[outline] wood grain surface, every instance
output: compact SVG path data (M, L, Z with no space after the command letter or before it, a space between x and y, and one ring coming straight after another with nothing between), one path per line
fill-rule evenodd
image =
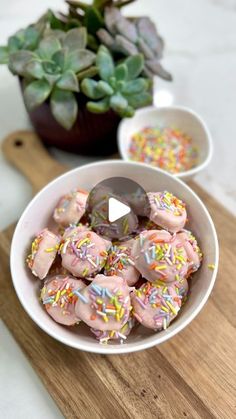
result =
M236 229L235 218L193 182L189 185L196 191L208 208L216 225L220 243L220 267L215 287L209 301L195 320L185 329L169 341L157 347L133 354L123 355L99 355L86 353L67 347L48 336L35 325L21 307L13 288L9 267L9 256L11 239L14 229L14 225L0 233L0 257L1 271L0 313L1 317L21 347L57 404L66 418L90 419L151 418L163 419L196 418L219 418L232 419L236 418L236 285L234 268L236 244ZM39 143L37 137L28 131L11 134L5 141L3 149L7 158L27 176L36 191L52 178L52 174L57 175L66 169L53 160ZM23 145L16 145L16 140L23 140ZM28 157L24 156L26 149Z

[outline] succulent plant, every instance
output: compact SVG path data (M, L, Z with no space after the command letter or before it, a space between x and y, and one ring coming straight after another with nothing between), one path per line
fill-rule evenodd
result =
M136 18L131 20L124 17L118 9L118 8L112 6L105 8L105 12L104 19L106 28L101 28L97 31L97 35L101 42L114 52L120 52L128 56L142 53L145 59L144 70L145 75L151 78L155 75L157 75L166 80L172 80L171 75L161 66L160 61L162 55L164 44L163 40L157 32L156 28L153 22L147 17Z
M91 75L91 69L95 59L95 54L86 49L87 33L84 27L72 29L66 33L63 32L58 38L57 33L47 35L40 41L37 49L33 51L21 50L9 55L9 69L15 74L25 77L24 98L26 107L31 110L43 103L50 95L50 104L51 110L56 120L66 129L70 129L76 118L78 110L77 102L74 93L79 91L79 86L78 77ZM97 70L93 65L93 69Z
M142 71L144 62L141 54L134 55L126 59L121 63L115 66L113 58L108 49L104 46L100 46L97 54L96 61L100 80L84 78L81 84L81 90L85 95L94 101L87 101L87 109L92 112L97 113L102 113L107 111L111 108L122 117L129 117L133 115L135 108L141 107L151 103L152 99L152 96L149 91L150 89L150 80L142 77L138 77Z
M18 76L22 82L24 99L26 107L30 111L47 101L54 117L64 128L69 130L75 122L78 112L78 104L87 101L86 105L88 110L95 113L102 113L111 109L122 117L132 116L136 108L144 106L152 102L152 78L156 74L167 80L171 80L171 76L160 64L164 45L163 41L157 32L154 24L148 17L132 18L126 18L121 15L120 9L136 0L93 0L89 4L78 0L66 0L69 6L69 10L67 14L53 12L49 10L40 17L37 22L19 31L8 39L7 45L0 48L0 63L6 63L12 73ZM86 98L76 95L81 91Z
M40 32L32 25L25 28L27 29L22 29L16 32L13 36L9 37L7 45L8 46L0 47L0 63L3 64L7 64L9 60L9 56L14 53L20 50L26 50L30 51L35 49L37 46L39 42L40 36Z

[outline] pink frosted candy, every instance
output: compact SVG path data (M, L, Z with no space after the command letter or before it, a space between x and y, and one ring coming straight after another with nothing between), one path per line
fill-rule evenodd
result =
M133 315L142 325L148 328L160 331L167 328L172 320L177 316L182 304L182 295L180 295L178 287L174 284L164 285L160 285L158 282L154 284L149 282L145 284L138 290L134 290L131 294L131 301L133 308Z
M150 216L150 220L159 226L173 233L180 231L184 226L186 222L187 216L185 205L182 201L177 198L169 192L165 191L163 192L152 192L148 193L151 211Z
M55 222L65 227L71 224L77 224L84 214L86 209L86 205L88 194L86 191L76 191L62 197L59 201L54 211L53 216Z
M141 235L136 239L132 251L132 255L134 259L136 268L144 278L151 282L158 280L166 281L167 283L186 277L188 270L188 261L187 254L182 244L175 235L173 236L165 230L150 230L139 234Z
M178 239L183 245L187 254L189 261L189 273L194 272L198 270L201 264L202 258L202 253L199 247L196 239L190 231L186 230L182 232L178 233L176 237L178 238Z
M77 316L93 329L102 331L111 330L119 331L130 318L130 309L131 309L129 293L130 289L124 279L117 276L109 277L102 275L97 275L94 279L92 283L82 290L82 294L85 300L79 299L76 304L75 309Z
M62 266L75 276L78 277L85 277L92 280L91 276L101 271L106 261L107 257L107 252L111 245L111 242L102 238L95 233L91 231L80 231L79 229L77 234L73 234L71 237L67 237L64 244L60 250L62 259Z
M108 253L108 257L104 269L104 275L111 276L116 275L124 278L129 286L134 285L138 280L141 274L137 270L134 265L135 265L134 259L131 254L131 250L135 240L131 240L115 244L111 247Z
M67 326L71 326L79 322L80 319L77 316L75 312L75 305L83 288L86 287L82 280L77 279L67 275L58 275L49 278L45 281L44 286L41 291L41 299L47 312L56 322Z
M60 242L60 238L46 228L39 233L32 243L31 248L31 253L27 259L27 263L33 274L41 279L41 280L45 278L48 273L55 258L59 247Z
M99 343L106 343L112 340L118 341L119 339L120 343L123 343L125 339L126 340L135 324L135 318L131 315L129 319L120 330L107 330L105 331L91 328L92 333L97 337L95 338L101 342Z

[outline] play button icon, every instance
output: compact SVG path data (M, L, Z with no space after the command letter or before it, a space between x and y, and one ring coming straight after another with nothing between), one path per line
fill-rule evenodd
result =
M86 211L91 227L96 233L113 240L126 240L134 236L137 232L139 221L139 217L148 216L150 211L149 202L146 192L141 186L134 181L130 179L122 177L112 177L104 180L96 185L91 191L88 198Z
M127 205L116 199L111 197L108 201L108 218L111 223L118 220L119 219L128 214L131 212L131 208Z

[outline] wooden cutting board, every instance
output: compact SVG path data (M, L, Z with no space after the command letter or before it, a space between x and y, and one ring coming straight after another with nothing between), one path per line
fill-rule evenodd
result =
M209 209L216 226L220 242L220 267L216 284L208 303L195 320L183 331L169 341L159 346L135 354L106 356L86 353L67 347L48 336L33 323L21 306L13 289L9 267L9 256L11 239L14 229L13 225L0 233L0 258L1 270L0 315L45 385L66 418L90 419L103 418L159 418L167 419L192 418L221 418L232 419L236 417L236 285L234 268L236 243L235 219L211 197L194 183L190 185L199 195ZM32 132L18 132L9 136L3 143L3 151L7 159L26 175L35 192L54 177L67 169L52 159Z

